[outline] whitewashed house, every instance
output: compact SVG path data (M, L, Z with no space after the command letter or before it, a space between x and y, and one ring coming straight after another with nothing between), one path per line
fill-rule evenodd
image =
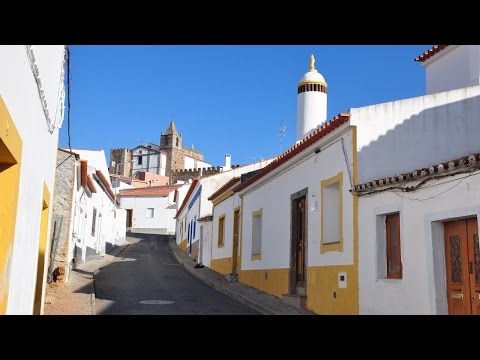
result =
M132 154L132 177L135 177L137 173L142 172L150 172L156 174L160 174L164 175L164 169L165 165L162 166L162 172L160 169L160 146L150 143L145 145L140 145L136 147L131 150ZM162 163L166 162L164 159Z
M124 245L126 229L126 211L118 208L119 202L116 198L111 186L105 154L103 150L94 150L72 149L72 151L80 156L80 166L78 166L79 180L75 197L72 241L76 244L69 249L68 260L75 259L75 263L78 264L103 255L114 247Z
M480 120L480 64L479 60L480 46L437 46L417 58L427 69L427 95L398 101L351 109L351 124L357 125L358 183L352 189L359 197L359 305L361 314L480 314L480 252L478 240L478 218L480 214Z
M212 252L211 268L221 273L236 272L241 282L284 299L293 305L322 314L358 314L357 239L354 229L356 214L356 199L349 191L356 178L355 157L355 127L350 125L349 114L341 114L326 123L327 85L324 78L315 68L312 55L309 70L301 79L297 86L297 142L271 163L250 176L232 180L210 197L214 204Z
M212 226L211 233L210 252L211 256L209 268L223 274L238 274L239 262L240 256L239 249L240 231L241 209L241 201L239 196L232 189L239 184L241 180L241 176L236 176L226 183L208 198L213 204Z
M211 226L209 222L213 213L213 204L208 198L227 182L236 176L255 170L262 168L273 161L273 159L267 159L212 175L194 179L175 216L177 223L176 241L180 248L189 253L193 259L209 267L210 251L210 244L205 245L205 241L211 243Z
M0 49L0 314L41 314L43 310L43 301L45 294L47 256L50 245L50 229L57 149L59 130L64 118L64 102L65 94L64 79L67 48L63 45L2 45Z
M181 183L177 185L169 185L150 187L130 189L120 191L117 196L120 201L120 207L126 210L127 214L127 226L129 231L137 233L167 234L171 235L175 234L175 228L176 224L174 218L176 212L175 199L175 192L178 188L183 186Z

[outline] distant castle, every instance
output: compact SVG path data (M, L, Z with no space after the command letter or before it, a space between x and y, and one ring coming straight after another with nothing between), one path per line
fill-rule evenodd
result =
M172 119L165 133L161 133L160 140L160 146L151 143L144 145L140 145L132 149L122 148L111 149L110 154L110 173L131 177L137 177L139 173L148 172L167 177L170 179L169 183L174 185L178 180L187 181L196 176L201 176L205 169L205 174L216 173L222 171L222 167L212 167L210 163L203 161L204 157L203 153L193 148L184 148L182 145L182 134L178 132Z

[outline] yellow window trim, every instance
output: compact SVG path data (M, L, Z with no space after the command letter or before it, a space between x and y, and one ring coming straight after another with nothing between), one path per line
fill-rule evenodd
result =
M225 213L221 215L220 215L218 219L218 223L217 240L217 247L219 248L223 248L225 245L225 218L226 214ZM224 220L223 223L223 230L222 239L222 243L220 243L220 224L222 219Z
M324 253L334 251L343 252L343 172L339 172L336 176L321 181L321 236L320 253ZM339 215L339 241L334 243L324 243L324 229L326 224L324 224L324 188L338 182L339 184L339 199L340 203L339 210L340 214Z
M45 182L43 183L42 204L40 232L40 239L39 244L36 283L33 311L34 314L39 315L42 313L43 305L43 292L45 281L44 282L45 268L45 264L48 264L47 258L48 254L47 250L48 224L50 200L50 192Z
M12 259L13 247L14 243L19 190L20 178L20 171L22 155L22 149L23 143L15 124L1 96L0 97L0 203L0 314L6 314L9 291L9 283L10 277L9 270Z
M212 202L214 206L216 206L220 203L232 196L235 193L231 190L229 190L229 191L225 193L221 196L216 199Z
M252 245L251 252L252 250L251 256L251 260L261 260L262 248L262 237L263 217L263 209L258 209L260 210L253 211L252 214ZM257 216L260 216L260 242L259 240L260 246L259 254L253 254L253 242L254 238L253 229L253 218Z

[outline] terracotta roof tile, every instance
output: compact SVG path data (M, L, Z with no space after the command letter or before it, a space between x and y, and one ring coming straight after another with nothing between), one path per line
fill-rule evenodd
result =
M116 199L116 198L108 180L107 179L101 171L102 170L96 170L96 174L100 180L102 182L108 193L111 197L111 199L115 199L117 204L119 205L118 199Z
M435 45L430 49L425 52L416 58L415 57L415 61L419 62L423 62L435 55L447 47L449 45Z
M151 187L138 188L130 189L126 189L119 192L118 196L124 196L122 197L130 196L134 197L143 196L159 196L164 197L169 195L173 191L182 186L184 184L178 184L176 185L171 185Z
M214 201L212 200L214 200L225 192L236 184L240 181L240 177L234 177L227 182L209 197L208 200Z
M198 178L196 179L194 179L183 201L174 218L178 218L177 217L181 212L186 205L188 201L188 200L197 184L199 180Z
M96 193L97 191L95 187L92 179L91 176L87 174L86 180L86 184L89 189L91 192L92 193Z
M356 185L352 187L351 191L356 192L364 192L373 190L373 188L405 182L425 178L430 175L436 175L444 173L448 173L458 169L471 167L474 166L480 166L480 153L467 156L433 165L428 168L417 169L411 172L403 173L399 175L375 180Z
M350 113L340 113L330 121L318 127L315 131L287 150L275 160L265 167L254 176L245 182L240 184L233 189L233 191L237 192L251 185L281 165L300 153L307 148L330 133L332 131L348 121L350 117Z

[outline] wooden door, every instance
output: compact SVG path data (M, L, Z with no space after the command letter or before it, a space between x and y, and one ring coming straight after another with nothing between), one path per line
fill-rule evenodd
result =
M239 233L239 211L238 209L234 211L233 232L233 239L232 260L232 273L237 274L238 255Z
M305 234L306 230L305 225L306 225L305 216L305 207L306 197L304 196L294 200L293 206L294 210L292 213L293 236L295 256L295 274L296 286L305 286Z
M472 310L472 314L476 315L480 315L480 250L477 218L467 219L467 231L469 251L469 271L471 295L470 297L471 301Z
M127 228L131 228L132 226L132 215L133 211L134 210L130 209L125 210L127 211L126 218L126 226Z
M478 224L476 218L453 221L444 223L445 235L445 245L447 288L448 306L449 314L457 315L480 314L480 255L478 233Z

